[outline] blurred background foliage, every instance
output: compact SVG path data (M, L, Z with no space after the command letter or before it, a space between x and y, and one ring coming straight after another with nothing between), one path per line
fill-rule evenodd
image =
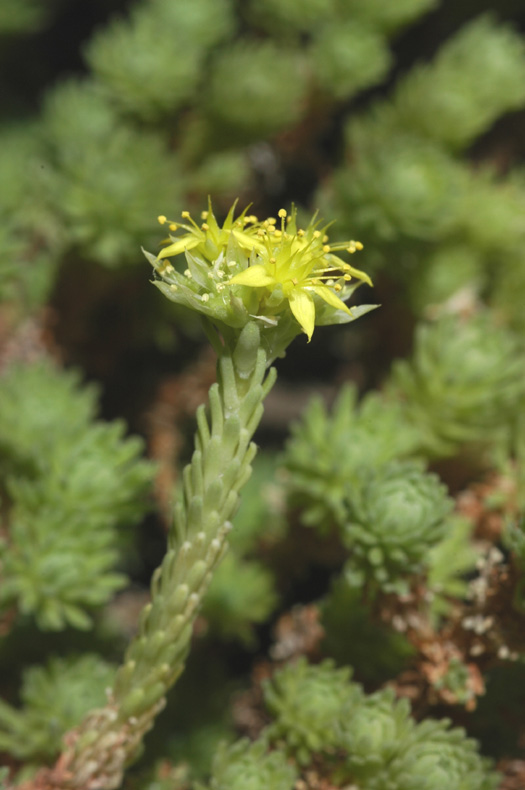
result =
M161 558L178 471L190 453L194 411L215 375L196 317L164 300L148 283L149 272L139 247L156 250L161 239L157 214L176 219L184 208L198 214L211 194L217 214L224 216L235 197L263 217L294 201L302 215L317 209L332 225L330 239L355 238L365 244L358 265L372 274L380 309L350 328L318 329L309 347L299 338L284 361L257 440L263 448L237 518L230 553L217 573L196 626L191 662L127 784L131 788L249 788L290 788L300 775L315 788L312 771L340 786L353 780L361 790L521 788L525 785L525 722L519 689L524 687L525 533L523 517L525 429L525 10L520 0L303 0L46 0L3 0L0 7L0 577L1 752L14 776L58 755L62 734L99 703L145 600L151 572ZM502 773L496 778L458 727L476 737ZM433 721L447 715L455 728ZM370 301L365 285L357 297Z

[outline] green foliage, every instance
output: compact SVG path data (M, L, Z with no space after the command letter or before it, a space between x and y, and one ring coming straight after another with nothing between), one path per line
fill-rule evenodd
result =
M361 690L357 685L349 683L350 672L348 668L336 669L331 661L327 660L318 665L310 665L302 658L292 664L286 665L264 684L265 704L275 719L266 731L269 738L279 743L283 741L301 765L309 763L312 753L334 749L340 744L340 730L361 699Z
M280 47L269 41L262 42L242 40L221 51L215 57L204 96L206 112L213 121L226 128L235 139L256 140L275 133L296 122L300 117L306 90L306 75L298 52Z
M409 421L409 414L400 402L385 400L376 394L366 396L358 407L356 403L356 390L347 387L341 391L330 416L321 400L313 399L300 420L292 428L292 436L287 444L284 463L289 473L287 484L292 503L300 503L304 523L326 530L334 523L343 524L347 516L345 501L347 488L360 485L364 470L374 470L394 459L413 455L419 440Z
M363 601L363 591L349 584L342 574L335 579L328 594L321 602L321 622L325 632L322 650L336 661L338 665L349 665L355 668L356 672L363 681L377 684L397 675L404 667L407 661L413 653L413 649L404 635L396 632L388 625L376 622L373 616L373 607Z
M292 34L312 32L319 28L326 20L332 18L336 10L338 0L307 0L299 5L292 0L250 0L249 6L251 15L258 25L278 36L288 37Z
M85 714L93 707L102 706L105 701L105 692L113 680L115 668L95 655L85 654L79 657L61 658L51 658L45 666L35 666L24 670L21 693L23 708L17 709L0 700L0 749L19 759L46 760L55 756L60 750L62 736L68 730L77 725Z
M152 465L138 458L143 444L137 439L124 439L124 424L93 422L96 392L91 388L80 388L78 374L58 371L47 359L32 364L12 366L3 376L3 395L0 407L0 463L4 476L4 491L10 505L7 537L1 548L4 577L0 601L4 607L16 603L22 613L35 615L41 628L61 629L68 623L79 628L88 628L91 621L86 609L106 602L115 589L123 585L126 577L113 571L118 556L119 526L133 524L148 506L146 495L153 473Z
M0 300L12 301L22 313L32 311L48 297L56 272L58 257L62 249L62 232L60 224L45 205L40 181L43 153L39 130L36 124L11 123L0 127L0 171L2 175L2 190L0 194Z
M69 244L80 248L82 254L107 266L118 266L130 261L140 261L140 244L152 237L155 226L154 217L167 206L181 201L180 166L176 157L168 151L162 137L153 132L140 131L120 120L108 98L88 83L71 82L61 85L47 98L44 122L44 133L48 145L49 165L42 173L48 201L67 228Z
M422 571L429 549L437 544L445 535L446 523L445 519L452 507L452 501L447 497L446 490L435 475L425 473L419 464L412 462L397 462L384 467L359 488L350 492L347 521L343 528L343 541L352 554L345 567L346 577L350 583L359 587L366 581L371 581L386 591L402 591L406 583L401 577Z
M9 368L9 358L25 351L22 321L44 328L46 342L93 373L102 357L110 378L133 368L122 387L122 410L143 426L151 388L191 357L194 349L181 342L172 358L173 330L163 314L137 308L136 271L111 277L98 269L141 261L140 244L155 251L159 236L155 215L177 216L212 194L219 218L236 195L257 214L273 214L293 199L329 218L340 215L334 232L362 240L386 319L331 344L341 378L355 377L365 397L345 390L330 411L314 402L294 428L284 458L288 513L272 461L257 465L231 533L229 554L212 537L217 511L228 522L251 462L232 448L247 437L215 397L210 428L221 435L223 417L231 452L225 462L200 421L200 449L211 444L210 461L201 466L198 457L181 484L186 498L176 512L182 551L170 544L162 573L177 589L154 577L158 603L141 616L141 645L119 673L119 704L138 715L160 701L171 681L166 665L182 670L194 615L213 569L218 568L201 612L212 633L235 645L212 641L213 649L146 748L144 767L128 781L137 790L163 747L170 758L195 765L196 779L204 781L217 739L231 736L230 695L253 657L255 626L264 634L283 590L283 607L321 595L322 654L349 666L374 689L408 668L417 675L420 658L406 638L378 618L387 591L389 605L410 584L432 626L448 628L448 617L462 606L478 554L472 523L447 514L449 505L438 479L408 461L446 459L438 468L453 491L476 479L481 465L509 473L517 492L505 494L500 510L514 513L504 531L512 651L521 656L519 618L524 608L525 533L520 512L524 497L525 178L516 165L523 156L518 120L493 125L503 114L525 107L525 52L521 5L513 0L498 6L498 15L517 19L516 30L485 15L457 30L457 21L478 13L473 2L441 4L434 0L147 0L83 3L69 29L70 9L62 0L2 0L0 12L1 54L6 73L0 132L0 322L1 630L16 629L6 664L11 678L25 659L11 656L30 634L32 656L88 637L77 633L39 634L43 629L89 628L92 614L124 584L130 528L144 511L153 468L140 459L141 442L126 438L123 424L96 422L96 392L47 362ZM389 691L368 696L330 663L311 668L302 661L277 673L266 687L270 736L220 749L208 788L289 790L313 768L327 784L371 790L485 790L498 784L462 732L432 719L417 725ZM61 734L93 706L102 704L110 670L88 655L77 662L58 659L24 674L21 710L0 703L0 744L15 760L46 760L56 755ZM523 678L502 666L501 688L485 697L467 723L489 751L512 759L523 718L514 693ZM130 338L109 337L105 351L82 344L93 330L83 318L85 305L139 318L142 361ZM410 329L420 316L436 322L418 324L413 358L397 362L382 394L366 390L382 377L390 352L408 347ZM465 663L457 660L441 680L457 700L472 702ZM188 768L161 766L149 788L189 788ZM312 527L288 569L296 517ZM241 701L239 710L254 738L267 720ZM319 546L323 568L312 582L300 576ZM77 260L88 273L86 288L74 288ZM423 24L390 46L390 38L419 18ZM78 71L77 46L86 53L83 80L67 77ZM200 482L220 477L203 500ZM182 331L196 339L195 324L183 319ZM121 321L106 320L103 329L116 334ZM468 657L482 668L495 656ZM103 738L96 722L86 740ZM420 711L433 702L423 696L415 701ZM202 531L209 552L201 561ZM242 401L245 417L256 401ZM474 318L438 318L450 312Z
M360 0L339 0L339 4L342 14L349 18L361 20L388 33L392 32L416 19L433 8L438 4L438 0L399 0L395 3L385 3L380 0L368 0L364 2Z
M408 700L396 702L393 691L388 689L376 693L365 699L363 703L347 721L343 737L348 753L347 764L351 775L367 790L441 790L444 786L454 790L495 790L499 780L497 775L488 772L486 762L479 757L475 741L466 738L463 729L450 729L448 720L437 721L427 720L417 725L410 717Z
M311 51L312 62L316 77L322 90L337 99L348 98L357 92L378 82L385 76L391 66L391 55L383 39L375 30L351 20L351 21L324 26L314 41Z
M129 20L116 19L91 40L87 49L87 61L114 102L121 108L149 121L155 120L166 114L171 114L190 101L199 87L208 50L230 35L234 24L230 0L155 0L134 6Z
M413 132L453 150L465 147L477 136L488 128L501 114L522 106L525 101L525 47L520 36L510 28L497 23L488 16L483 16L466 26L442 47L433 63L414 68L399 84L395 91L392 104L383 121Z
M261 562L252 558L256 556L260 545L271 545L279 541L285 532L286 524L284 518L284 494L275 480L276 458L268 453L260 453L252 475L243 490L243 496L239 510L235 517L230 540L230 549L215 573L203 605L203 615L209 623L211 631L224 639L238 639L249 647L255 644L254 625L266 622L278 603L273 573Z
M48 6L52 6L51 2L43 4L37 0L3 0L0 10L0 35L10 35L26 33L32 33L43 27L48 18L49 10Z
M435 618L445 615L450 609L450 600L465 599L469 587L465 577L474 571L478 556L478 552L472 542L472 525L470 521L457 515L453 515L446 520L446 530L442 540L430 548L426 559L428 567L427 576L428 589L432 597L430 608L431 614Z
M523 394L523 361L517 342L513 335L501 327L495 326L489 315L479 314L467 322L448 316L432 324L420 325L416 333L415 346L411 362L400 361L395 364L392 375L393 387L409 402L411 419L419 432L421 444L428 454L438 456L450 455L464 442L487 442L497 434L509 430Z
M266 790L270 788L274 790L292 790L297 778L297 773L293 766L287 762L285 754L277 749L269 752L263 739L251 744L246 740L242 740L231 746L223 745L217 752L214 759L211 782L208 786L210 790ZM203 786L198 786L196 790L204 790Z
M275 608L277 600L272 573L260 562L238 559L234 553L229 553L222 561L214 576L206 597L203 608L203 614L210 622L212 630L225 639L236 638L249 645L254 643L253 625L265 622Z
M400 27L408 23L436 5L437 0L401 0L395 3L384 3L379 0L323 0L311 0L298 4L292 0L252 0L250 7L251 13L258 24L276 35L286 36L293 32L309 33L315 36L320 29L334 19L338 22L354 21L358 25L363 24L370 28L376 28L384 33L391 33Z
M441 305L462 291L476 295L482 291L483 279L483 256L471 244L450 242L450 244L444 243L438 246L424 259L424 264L418 267L417 275L410 279L407 284L412 306L418 314L422 314L429 305Z
M449 235L456 227L466 184L467 170L433 142L418 137L411 133L391 133L383 125L376 130L358 120L349 127L350 144L356 155L354 165L339 168L334 174L333 187L336 205L341 214L352 217L354 232L364 239L370 238L381 243L402 241L406 238L425 241L438 241Z
M312 752L322 756L333 769L336 786L345 786L354 782L365 790L439 790L445 787L455 790L495 790L499 777L490 771L488 763L479 757L476 742L466 737L462 729L450 729L448 720L437 721L427 720L417 725L410 715L408 700L397 701L391 688L366 696L357 684L349 682L348 671L336 668L328 662L311 667L302 659L279 670L265 687L266 704L275 718L264 733L272 740L285 743L299 762L307 762Z
M245 485L242 499L234 520L234 526L230 539L230 545L237 555L242 556L256 554L260 544L269 545L277 542L286 534L285 502L285 494L277 475L277 457L272 453L260 451L257 457L257 463L250 478Z

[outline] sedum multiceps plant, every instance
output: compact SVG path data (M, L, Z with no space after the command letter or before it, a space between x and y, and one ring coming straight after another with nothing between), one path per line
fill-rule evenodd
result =
M144 253L154 268L155 284L168 298L201 314L209 338L217 354L217 380L209 391L209 417L203 405L198 410L194 453L184 472L165 557L153 576L151 602L142 610L138 633L130 645L110 691L106 706L89 714L77 730L66 736L66 749L53 769L43 769L29 786L66 788L117 788L120 784L124 769L137 756L143 737L164 705L166 692L182 673L190 642L193 622L214 571L227 549L227 537L239 500L239 491L250 476L256 446L251 440L263 413L263 402L277 376L271 362L283 354L292 340L304 331L309 341L316 325L351 322L374 306L347 307L346 300L368 276L335 254L344 250L351 254L363 246L357 242L330 244L324 226L314 217L305 229L298 228L295 208L290 215L282 208L278 217L260 221L245 210L235 219L235 204L220 227L210 205L199 226L186 211L181 214L185 223L169 222L172 235L158 255Z

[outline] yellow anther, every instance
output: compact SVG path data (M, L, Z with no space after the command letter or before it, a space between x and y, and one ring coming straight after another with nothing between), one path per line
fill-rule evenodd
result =
M209 212L206 210L205 210L201 212L201 218L202 220L206 220L208 218Z
M349 252L351 254L355 253L357 248L356 248L355 244L351 243L349 247L347 248L347 252Z
M276 262L276 258L274 257L272 257L268 260L270 260L270 263L275 264Z
M325 234L323 237L323 243L327 243L329 239L328 235Z
M186 277L191 279L192 275L190 270L188 269L187 268L184 272L184 274Z
M174 284L172 284L168 287L174 292L176 292L178 289L178 287Z
M183 218L188 219L190 218L190 214L189 211L185 210L181 212L182 219Z
M201 296L201 300L204 302L208 302L210 297L211 296L207 293L205 293Z
M356 240L355 245L356 249L358 250L362 250L363 248L363 244L361 242L357 241Z
M342 286L338 283L337 282L334 286L334 290L337 292L341 291L342 290Z
M349 281L352 279L350 274L344 274L343 277L344 280L348 282Z
M270 224L275 224L276 222L276 218L272 217L268 217L270 218L267 218L266 222Z
M209 228L208 224L204 222L201 226L201 229L205 231L209 230Z
M330 247L329 245L325 244L323 247L323 252L328 253L329 253L331 248Z
M282 231L278 229L275 229L274 232L274 236L277 237L281 237L282 235Z
M169 226L169 230L171 231L175 231L178 229L178 225L174 223L171 223Z
M166 223L167 221L167 217L163 215L159 215L157 218L158 222L162 225Z
M278 212L279 219L280 218L285 218L287 215L287 211L283 208L281 208Z
M298 229L297 234L297 236L302 237L306 234L305 233L304 229Z
M260 227L257 231L257 235L260 237L264 237L265 235L265 231L261 228Z
M320 237L321 235L320 231L316 230L313 233L313 237L316 238L316 239Z

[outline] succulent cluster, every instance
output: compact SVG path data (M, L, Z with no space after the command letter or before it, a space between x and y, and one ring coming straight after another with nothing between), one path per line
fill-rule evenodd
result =
M525 529L525 380L525 193L522 115L525 104L524 9L519 0L506 0L493 15L478 16L474 3L433 0L119 0L71 5L63 0L2 0L0 11L0 392L0 686L0 757L9 767L0 777L5 786L147 790L285 790L328 787L372 790L492 790L499 782L461 723L506 775L501 788L525 787L523 700ZM197 409L195 447L188 445L193 408L214 379L215 359L198 354L205 333L219 359L208 406ZM287 352L282 379L262 422L263 404L276 375L267 366ZM298 419L306 381L328 397L314 399ZM249 481L260 424L257 443L269 450ZM278 454L287 433L288 410L295 421L283 455ZM382 309L347 327L371 308L366 302L382 302ZM152 267L152 289L140 247ZM445 709L453 724L432 717Z
M399 577L414 575L423 569L428 559L428 551L445 537L447 525L446 519L452 508L452 501L448 498L445 488L435 475L424 472L420 465L413 462L404 462L385 466L356 492L352 491L349 498L347 517L342 533L344 545L351 553L345 569L347 580L353 585L360 587L369 579L375 581L382 589L402 591L404 585Z
M127 540L122 528L135 524L151 504L148 495L155 467L141 458L142 442L137 438L125 438L125 424L94 422L98 393L91 387L82 387L78 373L62 371L44 358L36 363L12 365L3 376L3 392L0 407L0 464L3 475L2 495L9 508L3 516L9 518L9 533L0 543L3 580L0 602L4 612L15 606L21 614L35 616L42 629L60 630L68 625L82 629L91 628L91 611L106 603L115 591L126 584L126 576L116 569L118 557Z
M277 672L265 688L266 703L275 718L266 731L266 736L295 755L299 762L306 762L310 753L318 753L330 767L339 787L349 783L365 790L438 790L446 786L454 790L496 789L500 777L487 771L486 761L480 758L475 742L465 737L464 730L451 728L448 720L416 722L411 718L408 701L396 701L392 689L365 695L359 685L349 682L348 673L327 662L319 665L308 665L302 660Z

